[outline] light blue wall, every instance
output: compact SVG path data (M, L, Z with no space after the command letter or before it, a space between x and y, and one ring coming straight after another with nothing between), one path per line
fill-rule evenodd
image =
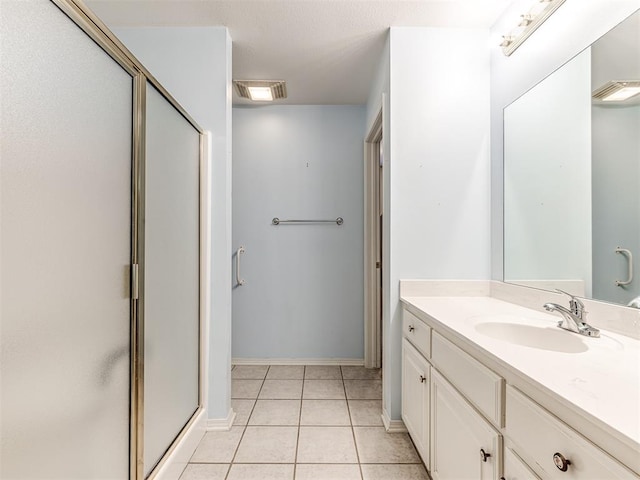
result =
M235 248L243 245L247 251L242 257L241 273L247 284L233 290L233 358L298 359L363 358L363 145L366 111L364 106L260 106L233 108L233 243ZM270 225L274 217L285 219L331 219L340 216L344 218L344 225Z
M226 27L142 27L138 28L113 28L114 32L132 52L203 128L212 133L212 169L210 177L212 199L211 204L211 312L209 322L208 416L212 419L226 418L230 412L231 326L231 87L231 40Z

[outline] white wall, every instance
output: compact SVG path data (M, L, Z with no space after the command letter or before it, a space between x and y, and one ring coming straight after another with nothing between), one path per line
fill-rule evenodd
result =
M363 359L363 142L365 126L365 108L361 106L275 106L233 108L233 246L244 246L247 252L241 256L241 274L246 284L233 290L233 359L283 359L300 360ZM273 217L284 219L332 219L343 217L345 224L271 225Z
M210 183L212 187L212 212L211 313L209 334L208 411L209 418L218 419L227 417L230 409L231 313L231 74L231 41L226 27L142 27L138 28L113 28L114 32L133 53L204 129L212 132L212 167Z
M492 167L491 240L492 278L501 280L503 276L503 108L509 104L589 45L633 12L640 7L640 0L587 0L565 3L517 50L509 57L504 56L500 47L501 36L512 29L519 16L529 8L531 2L527 0L517 0L491 29L491 163Z
M389 84L389 120L387 129L384 133L385 153L385 224L390 236L386 239L388 265L384 265L386 295L383 301L384 343L383 400L385 412L393 421L399 419L401 412L401 308L399 302L399 280L412 278L441 279L486 279L490 273L490 250L489 227L490 212L489 155L489 60L487 47L488 31L480 30L392 27L390 31ZM384 56L379 68L384 71L386 60ZM376 92L372 92L370 104L376 101Z
M640 79L640 12L636 12L633 16L627 19L592 45L592 84L594 90L612 80Z
M366 115L367 135L379 111L382 107L383 95L385 103L384 108L388 117L390 78L390 44L389 33L387 32L384 48L379 59L370 90L366 107ZM383 130L388 130L388 121L386 124L383 118Z
M589 48L504 109L504 149L505 153L504 172L504 226L505 250L504 259L505 281L560 279L569 280L581 279L585 281L586 295L591 295L591 53Z

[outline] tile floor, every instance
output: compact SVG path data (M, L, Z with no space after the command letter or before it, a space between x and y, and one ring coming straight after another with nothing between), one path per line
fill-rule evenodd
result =
M227 432L207 432L182 475L180 480L429 480L428 475L407 434L387 434L381 422L381 371L350 366L235 366L232 371L232 406L237 415L232 430Z

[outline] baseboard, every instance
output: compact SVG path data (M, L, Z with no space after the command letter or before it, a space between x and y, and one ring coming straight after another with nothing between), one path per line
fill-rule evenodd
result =
M208 419L206 422L206 431L228 431L232 428L236 415L236 413L231 407L226 418L218 419Z
M183 472L205 433L205 429L207 412L204 410L199 413L197 418L170 454L161 467L153 477L154 480L178 480Z
M402 420L392 420L385 409L384 408L381 417L385 428L388 433L406 433L407 430Z
M232 365L320 365L331 366L335 365L352 366L364 366L364 359L342 358L232 358Z

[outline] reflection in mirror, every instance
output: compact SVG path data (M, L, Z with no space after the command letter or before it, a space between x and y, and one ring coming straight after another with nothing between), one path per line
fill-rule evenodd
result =
M580 296L627 305L640 295L640 275L632 278L633 271L640 273L640 11L638 11L510 105L504 110L504 281L548 289L560 288Z

